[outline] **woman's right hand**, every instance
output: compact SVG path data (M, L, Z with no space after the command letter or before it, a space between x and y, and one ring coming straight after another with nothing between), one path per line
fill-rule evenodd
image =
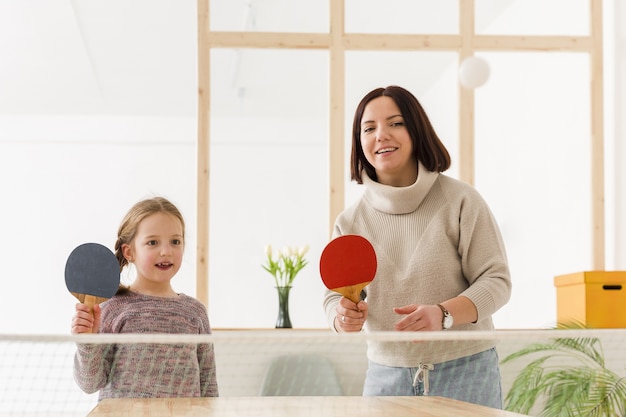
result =
M93 305L93 315L91 314L90 307L82 303L77 303L75 307L76 311L72 319L71 334L92 333L98 333L100 324L100 320L101 310L99 305Z
M361 331L368 315L368 305L366 301L361 301L357 304L345 297L341 297L340 301L336 308L336 315L334 323L335 329L340 332L357 332Z

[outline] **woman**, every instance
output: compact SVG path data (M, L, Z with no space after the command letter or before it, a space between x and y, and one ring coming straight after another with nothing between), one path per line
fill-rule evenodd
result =
M365 300L356 304L331 290L326 293L324 305L330 326L338 332L389 331L490 330L494 328L491 316L510 299L511 282L504 244L497 224L486 202L472 186L441 174L450 167L450 157L417 99L406 89L396 86L375 89L366 95L358 105L353 122L351 165L351 179L366 187L361 199L338 215L332 237L350 234L362 235L372 243L377 253L378 267L375 279L366 289ZM369 363L363 395L437 395L502 409L502 397L498 359L493 340L468 340L461 342L379 342L371 339L368 346Z

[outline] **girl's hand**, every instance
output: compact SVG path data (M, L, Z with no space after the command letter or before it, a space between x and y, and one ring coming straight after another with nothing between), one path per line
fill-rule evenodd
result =
M339 302L338 306L336 308L336 315L334 323L335 329L340 332L360 332L367 318L368 312L368 305L365 301L361 301L357 304L356 304L347 298L342 297Z
M98 333L100 324L101 309L97 304L93 306L93 315L91 314L89 306L78 302L75 307L76 311L72 319L71 334L92 333Z
M427 331L442 330L442 322L443 314L440 308L436 305L428 305L413 304L394 308L394 312L402 317L395 325L394 330L399 331Z

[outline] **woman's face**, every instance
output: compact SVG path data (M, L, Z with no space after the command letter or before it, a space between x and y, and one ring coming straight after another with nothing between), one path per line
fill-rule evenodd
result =
M407 186L413 184L417 177L417 162L413 155L412 142L400 111L394 100L390 97L382 96L370 101L365 107L361 121L361 145L366 159L375 169L377 177L379 183L394 186Z

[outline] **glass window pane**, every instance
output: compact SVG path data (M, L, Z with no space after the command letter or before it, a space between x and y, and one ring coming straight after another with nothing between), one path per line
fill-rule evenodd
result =
M345 151L346 159L346 192L345 201L347 206L355 201L361 194L363 186L350 181L350 170L349 161L351 149L352 121L358 103L368 92L376 88L397 85L404 87L413 93L425 109L435 130L451 154L452 166L447 172L450 176L458 177L458 84L456 80L458 57L456 53L446 52L405 52L353 51L346 53L346 74L355 74L346 78L346 135Z
M248 117L255 116L276 118L303 117L328 117L328 79L329 67L327 51L314 50L255 49L251 48L229 49L212 49L211 60L211 94L213 101L211 110L213 114L228 117ZM289 142L304 140L308 135L297 134L290 137ZM248 140L263 140L269 133L261 132ZM316 139L326 139L316 134ZM274 135L274 141L282 135Z
M329 1L284 0L210 0L210 24L211 30L220 31L271 32L286 32L325 33L329 32Z
M265 257L265 248L269 243L276 249L292 246L310 245L309 264L298 274L291 292L291 321L295 327L327 327L321 304L324 288L315 262L328 239L328 87L328 55L327 51L226 49L216 49L211 52L212 71L211 76L210 224L209 268L210 280L209 306L212 323L215 327L273 328L276 320L278 302L273 277L261 267ZM245 311L255 314L243 314L238 300L245 300Z
M494 318L506 318L507 327L543 327L556 325L554 307L556 292L553 281L555 275L588 270L592 267L591 251L592 225L590 200L591 190L589 58L587 54L561 53L480 53L490 64L491 76L487 83L476 90L476 160L476 186L489 203L501 227L507 247L514 287L512 299ZM529 300L533 300L533 308L527 308ZM526 311L522 316L512 312Z
M561 35L584 36L589 35L590 8L589 0L475 0L476 17L475 22L475 30L477 34L526 35Z
M345 31L349 33L428 34L457 34L459 30L459 19L458 0L387 0L383 2L376 0L345 0Z

